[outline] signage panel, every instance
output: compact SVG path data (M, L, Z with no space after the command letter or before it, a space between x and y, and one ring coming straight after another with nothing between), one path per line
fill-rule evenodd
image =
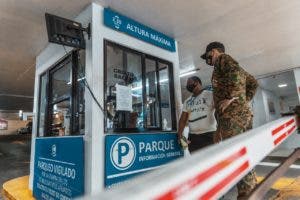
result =
M63 138L40 138L36 139L35 148L34 178L33 192L35 199L50 200L63 199L68 200L78 196L83 195L84 191L84 145L82 137L65 137Z
M156 168L167 163L183 156L183 152L177 142L177 135L174 133L154 133L156 134L151 134L109 135L105 136L105 186L107 187L112 186L118 183L136 175Z
M131 36L162 48L172 52L176 52L175 44L175 40L172 38L168 36L142 24L134 20L120 14L105 7L104 12L104 24L109 27L113 29L118 31L123 32Z

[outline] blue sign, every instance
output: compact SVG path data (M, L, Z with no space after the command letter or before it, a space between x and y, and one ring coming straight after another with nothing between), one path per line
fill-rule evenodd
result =
M176 51L175 44L175 40L157 31L138 22L122 15L109 9L105 8L104 11L104 24L109 27L118 31L123 32L129 35L144 41L157 46L164 49L174 52Z
M143 172L149 171L176 159L183 156L183 152L177 142L177 135L174 133L157 133L155 134L141 134L119 135L107 135L105 138L105 186L109 187Z
M34 178L33 183L33 193L35 198L41 200L70 200L76 197L84 194L84 145L82 137L65 137L61 138L40 138L36 139L35 146Z

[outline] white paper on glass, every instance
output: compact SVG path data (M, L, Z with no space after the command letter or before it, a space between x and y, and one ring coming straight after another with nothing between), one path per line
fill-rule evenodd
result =
M116 84L116 110L119 111L132 111L132 92L131 87L124 86Z

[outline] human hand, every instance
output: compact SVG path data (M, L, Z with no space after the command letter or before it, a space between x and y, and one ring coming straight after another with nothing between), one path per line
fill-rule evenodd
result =
M191 142L188 140L187 140L185 136L182 136L179 140L179 144L183 150L185 150Z
M183 137L183 134L181 134L177 133L177 138L178 144L180 139L181 138Z

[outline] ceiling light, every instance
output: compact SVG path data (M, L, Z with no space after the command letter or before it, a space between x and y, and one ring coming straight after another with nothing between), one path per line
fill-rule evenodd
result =
M195 70L193 71L192 71L178 75L180 76L178 77L182 77L190 75L195 73L197 73L195 72L199 70Z
M169 81L169 79L163 79L158 82L161 83ZM157 83L156 81L155 83Z
M83 78L78 78L77 81L80 81L85 79L85 77L81 77Z
M278 87L280 88L287 87L287 84L279 84Z
M19 110L19 117L22 117L23 115L23 110Z

